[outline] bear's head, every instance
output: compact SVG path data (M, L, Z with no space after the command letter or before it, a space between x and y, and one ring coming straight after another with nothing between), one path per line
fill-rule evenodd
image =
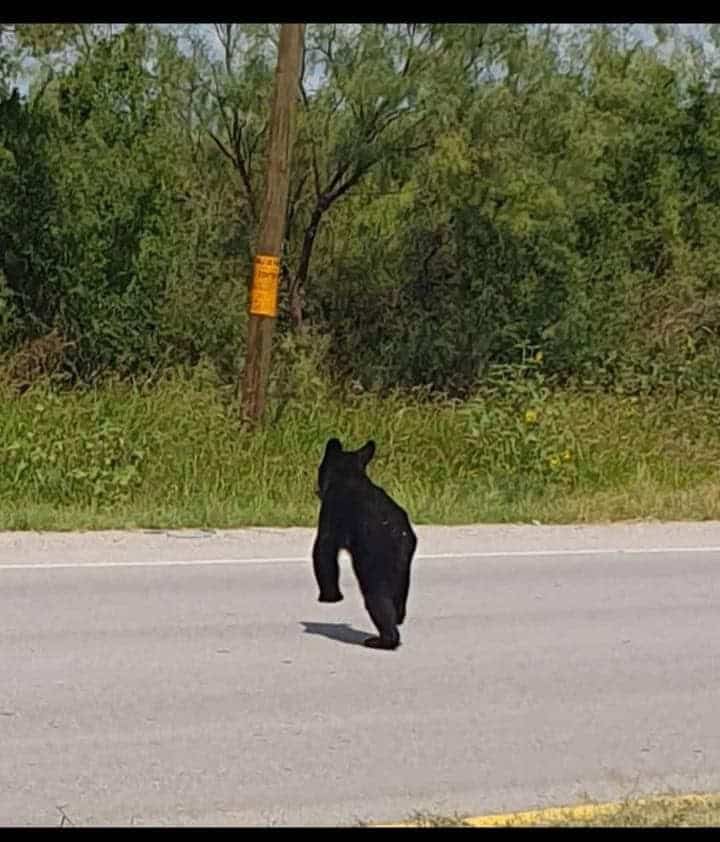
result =
M343 451L341 443L337 438L332 438L327 443L323 459L319 468L316 492L322 500L330 485L339 479L346 480L359 475L364 476L366 468L375 453L375 442L371 439L362 447L354 451Z

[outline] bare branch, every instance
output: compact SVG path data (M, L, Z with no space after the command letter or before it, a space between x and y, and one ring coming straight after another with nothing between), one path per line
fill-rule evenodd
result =
M326 210L333 203L358 183L377 162L377 157L362 166L358 165L350 177L333 191L328 191L323 198L323 210Z
M233 138L234 151L227 147L223 142L210 128L206 126L206 131L218 148L228 159L240 175L241 179L253 220L257 220L257 210L255 197L250 176L250 172L242 155L239 145L239 139Z
M325 196L331 193L336 186L342 179L345 174L349 169L351 164L348 162L343 164L339 164L337 169L330 183L322 195Z
M304 85L305 74L306 68L307 46L305 39L303 39L300 74L299 75L299 85L304 104L307 108L308 103Z
M222 141L210 128L206 127L206 130L208 134L223 154L232 162L233 166L236 166L235 158L232 151L225 145Z
M233 27L234 23L217 24L216 22L213 26L216 36L222 47L223 51L223 61L227 75L233 78L232 60L235 46L233 37L234 33Z
M289 231L294 218L296 209L303 189L307 180L307 173L305 173L300 180L294 193L289 203L289 210L287 220L287 228Z
M318 198L321 194L320 181L317 159L316 139L313 135L311 138L311 159L316 195ZM305 65L306 49L303 53L301 77L300 78L300 90L304 106L307 112L310 108L309 99L307 95L303 81L305 69Z
M235 154L235 164L241 176L246 192L253 220L257 219L256 203L250 175L250 169L242 150L243 126L240 122L236 108L233 112L232 141Z
M78 24L79 33L81 37L85 50L85 58L87 59L90 55L92 50L92 46L89 41L86 28L86 24Z
M413 55L414 45L414 41L417 24L412 23L410 24L406 24L406 26L410 40L403 68L401 71L401 76L405 77L408 73Z
M329 111L326 117L324 128L324 133L326 137L329 132L330 121L342 103L345 97L341 97L337 99L333 98L333 106Z

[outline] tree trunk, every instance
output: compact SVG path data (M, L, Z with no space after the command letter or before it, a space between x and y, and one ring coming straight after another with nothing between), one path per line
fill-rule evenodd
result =
M289 291L289 307L293 325L298 330L302 327L303 317L303 309L305 290L313 248L319 225L325 210L322 204L318 203L313 211L309 225L305 231L298 269L291 283Z

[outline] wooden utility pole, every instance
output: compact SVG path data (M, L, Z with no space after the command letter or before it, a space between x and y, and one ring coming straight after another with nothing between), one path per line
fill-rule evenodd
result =
M268 158L264 199L262 207L259 234L256 246L249 298L249 317L246 361L242 381L242 400L246 417L253 422L260 421L265 405L265 395L270 365L272 338L277 309L281 251L285 232L292 140L293 119L298 95L299 77L303 50L304 24L281 24L276 73L270 114Z

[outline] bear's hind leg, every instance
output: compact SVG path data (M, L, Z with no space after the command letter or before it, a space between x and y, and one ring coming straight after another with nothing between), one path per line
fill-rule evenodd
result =
M365 598L365 604L372 620L380 633L379 637L369 637L364 641L364 645L370 648L394 650L400 645L400 638L397 626L396 608L392 598L384 595L370 595Z
M408 563L401 575L401 582L394 602L396 611L396 620L398 626L403 624L406 614L406 607L410 583L410 567Z
M409 527L403 531L398 551L397 580L397 588L395 596L396 620L398 626L403 624L406 614L406 607L410 585L412 560L417 546L417 539L413 531Z

